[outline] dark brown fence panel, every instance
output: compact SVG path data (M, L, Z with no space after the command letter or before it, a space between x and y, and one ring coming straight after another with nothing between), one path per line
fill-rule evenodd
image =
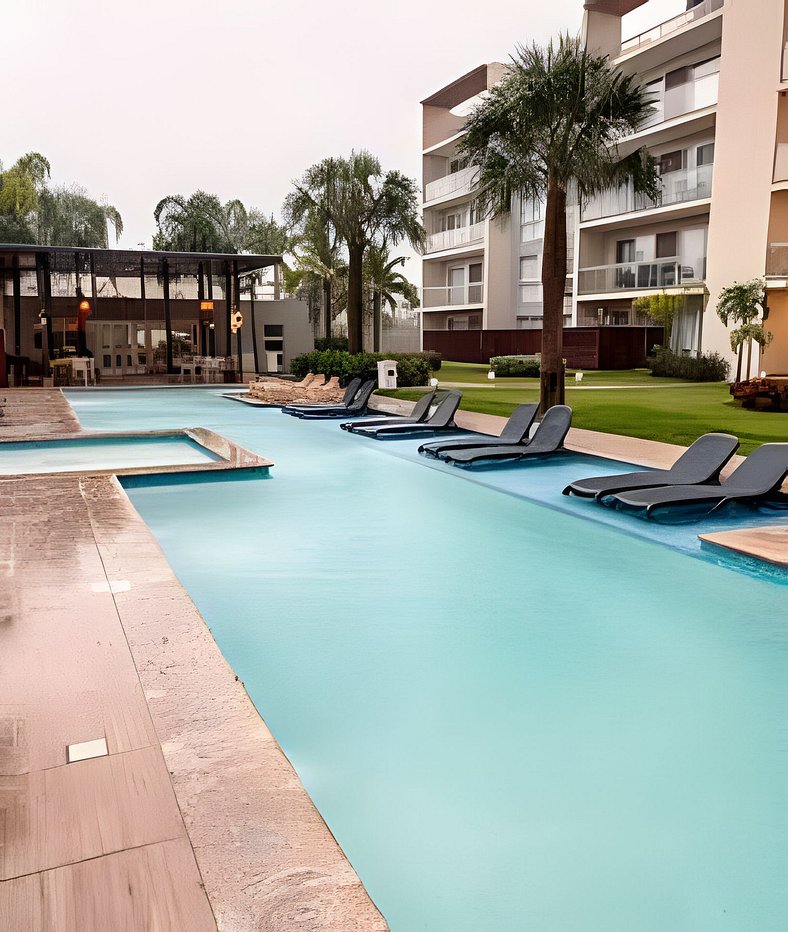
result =
M585 327L564 329L564 354L569 368L594 369L625 369L645 366L647 352L662 339L662 329L654 327ZM505 355L528 355L541 352L541 330L429 331L423 333L423 349L439 351L446 360L487 364L492 356Z

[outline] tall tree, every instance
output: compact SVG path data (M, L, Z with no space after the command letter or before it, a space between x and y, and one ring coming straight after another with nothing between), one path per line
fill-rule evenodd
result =
M391 259L385 244L373 244L368 248L364 265L364 275L372 292L373 326L373 352L379 352L382 326L382 308L385 303L394 311L397 303L397 296L404 298L414 307L419 306L418 289L400 272L396 268L405 264L406 257L399 256Z
M383 172L378 159L366 151L352 152L348 158L329 158L308 169L287 200L287 209L296 221L306 216L310 210L318 210L326 215L346 249L348 257L348 339L350 352L360 352L363 347L363 312L364 300L363 263L365 253L370 244L384 237L393 244L405 240L415 248L421 248L425 235L418 214L417 187L415 181L396 171Z
M19 158L9 170L3 171L0 164L0 241L14 243L32 243L36 241L37 231L37 215L41 196L45 189L51 170L49 161L40 153L30 152Z
M112 224L117 242L124 228L121 216L115 207L91 199L84 188L76 185L68 187L64 186L41 192L38 215L38 243L47 245L107 248L109 244L108 226Z
M198 191L188 197L181 195L169 195L159 201L154 211L154 216L158 229L153 239L154 248L164 250L199 252L237 253L243 248L248 232L246 209L239 200L231 200L223 205L217 196L203 191Z
M566 216L567 196L574 192L582 202L604 190L631 181L635 192L654 198L658 195L658 177L653 159L642 148L622 157L617 142L638 129L653 110L645 90L632 78L613 70L607 57L593 55L576 39L562 35L556 43L516 48L507 78L490 90L488 98L469 116L460 149L478 169L478 197L481 209L493 218L508 215L515 194L546 203L542 270L543 314L540 403L542 411L564 400L563 307L567 267Z

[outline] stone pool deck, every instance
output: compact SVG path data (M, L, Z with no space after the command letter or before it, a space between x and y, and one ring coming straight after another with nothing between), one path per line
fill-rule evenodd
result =
M117 481L109 476L53 476L0 480L0 928L22 932L109 932L235 930L383 930L387 927L240 683L219 651L206 625ZM73 436L81 429L59 390L8 390L0 438L23 440L56 433ZM105 739L106 754L67 764L67 745Z
M23 932L204 931L294 932L308 929L347 932L384 932L386 925L240 683L218 649L205 622L172 571L152 535L113 476L46 476L0 480L0 928ZM0 423L0 440L78 435L81 427L59 390L10 389ZM683 448L573 429L568 444L571 448L650 466L670 466ZM461 412L457 421L465 428L499 434L505 419ZM67 764L67 745L105 739L106 754ZM381 398L376 403L382 410L402 410L401 403Z

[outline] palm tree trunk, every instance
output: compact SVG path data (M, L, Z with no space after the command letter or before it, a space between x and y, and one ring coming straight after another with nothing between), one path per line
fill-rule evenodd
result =
M347 307L348 329L348 346L350 354L362 352L363 346L363 280L362 271L364 247L354 246L348 248L348 292Z
M382 295L380 291L376 289L373 292L373 352L380 353L381 334L382 322L381 318L382 302Z
M566 278L567 249L566 244L566 192L554 180L550 179L547 192L542 272L543 300L543 321L541 359L540 411L543 415L550 406L564 403L563 324L563 307Z
M331 338L332 308L332 297L331 280L328 278L323 278L323 285L324 313L324 336L327 340Z
M748 346L747 369L747 380L749 380L751 376L752 349L752 344L753 342L752 337L748 337Z

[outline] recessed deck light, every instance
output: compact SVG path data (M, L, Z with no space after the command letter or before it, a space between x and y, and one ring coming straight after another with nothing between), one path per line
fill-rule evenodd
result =
M107 743L105 738L101 738L73 744L67 746L67 762L70 763L108 755Z

